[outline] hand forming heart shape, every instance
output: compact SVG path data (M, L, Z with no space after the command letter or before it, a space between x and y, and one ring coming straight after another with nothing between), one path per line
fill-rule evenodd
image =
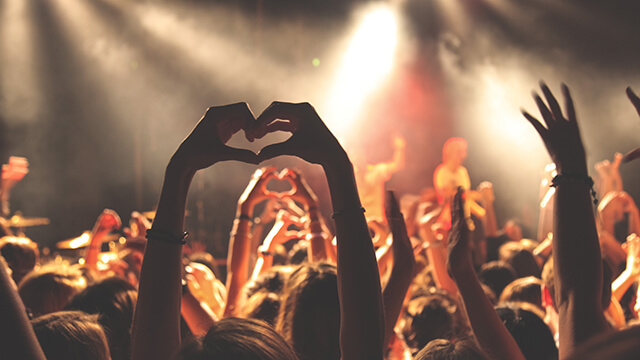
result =
M227 160L235 160L255 164L282 155L290 155L297 156L309 162L323 165L333 156L346 154L337 140L322 121L312 106L306 102L297 104L278 102L274 102L256 119L246 103L239 103L209 108L196 126L180 146L175 156L186 156L189 168L195 171L212 165L217 162ZM249 142L263 137L269 133L279 131L287 131L293 134L289 139L281 143L268 145L257 154L249 150L234 148L226 145L231 136L243 129Z

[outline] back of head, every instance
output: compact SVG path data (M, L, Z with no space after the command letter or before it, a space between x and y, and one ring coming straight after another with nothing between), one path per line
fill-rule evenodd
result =
M452 297L443 292L437 292L425 296L421 296L413 299L409 302L402 320L403 325L402 330L403 336L408 346L416 352L421 349L433 340L440 339L455 340L462 331L464 321L459 313L460 308Z
M82 273L78 268L61 265L48 265L30 273L24 278L19 285L19 294L25 306L33 312L36 316L50 313L62 310L67 304L73 296L83 290L86 286L86 280L83 278Z
M98 320L103 327L109 340L110 349L111 355L113 360L128 360L130 357L130 329L132 322L134 309L137 299L137 292L134 286L122 279L115 277L111 277L100 281L86 288L86 289L74 296L66 308L72 310L80 310L90 314L95 314L99 315Z
M495 308L505 326L517 343L526 359L531 360L550 360L558 358L558 351L552 334L549 328L539 316L531 312L515 306L511 305Z
M275 326L276 319L278 318L281 305L280 296L272 292L260 291L251 296L245 303L242 308L242 316L246 318L261 320L266 322L273 326Z
M442 339L438 339L430 342L414 357L414 360L489 360L489 357L484 354L477 344L473 340L469 339L452 342Z
M541 289L543 283L541 280L532 276L517 279L511 283L504 289L500 299L500 303L513 302L526 302L534 305L543 310L542 302Z
M281 335L291 344L302 359L340 360L339 334L340 328L340 310L337 286L337 271L334 265L322 263L302 265L292 273L288 280L276 328Z
M500 247L499 252L499 259L506 262L513 267L518 278L532 276L540 278L541 274L539 266L535 259L534 255L521 244L518 242L507 242Z
M109 360L110 356L106 338L102 327L98 324L96 315L89 315L80 311L61 311L39 317L31 321L33 329L45 355L48 360Z
M24 237L5 236L5 237L0 238L0 255L5 258L6 261L12 271L12 276L16 284L19 284L22 279L28 273L34 269L38 261L39 255L37 244L33 242L29 239Z
M509 264L503 261L493 261L483 265L478 274L479 281L490 287L497 297L499 298L504 288L510 283L517 278L515 271Z
M216 323L208 332L205 337L184 347L176 359L181 360L215 360L219 359L248 360L298 360L295 352L280 335L275 332L268 324L255 320L236 318L224 318Z

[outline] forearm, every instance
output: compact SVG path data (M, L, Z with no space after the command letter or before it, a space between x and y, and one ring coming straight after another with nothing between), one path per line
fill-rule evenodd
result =
M208 305L204 301L200 301L194 297L191 293L187 292L182 296L181 311L182 316L193 334L197 336L204 336L208 331L217 321L217 317Z
M637 279L637 277L632 276L630 269L626 269L612 282L612 295L615 299L619 301L623 297L625 293L629 288Z
M446 263L447 251L445 247L441 242L437 240L427 230L421 229L420 232L422 240L429 243L426 249L426 255L433 269L434 281L439 288L446 291L455 298L459 292L456 285L447 272Z
M384 303L385 317L385 348L388 347L389 343L394 332L394 328L400 314L407 291L413 279L415 268L415 259L413 255L413 250L410 246L410 242L407 238L408 249L397 243L401 243L400 236L407 236L406 233L402 234L394 232L393 235L394 242L393 251L393 265L389 279L382 293ZM399 221L404 222L401 218ZM391 221L397 221L399 220L388 220Z
M161 359L171 359L180 347L180 309L182 260L182 245L178 243L171 244L151 239L147 243L140 276L138 299L133 322L132 337L132 360ZM174 235L177 239L184 230L184 214L188 189L194 172L182 168L171 160L167 168L165 179L152 229Z
M3 355L10 359L39 360L46 360L45 356L40 346L27 316L25 308L14 286L12 279L5 267L4 260L0 258L0 309L3 309L0 313L0 347L3 351Z
M471 265L469 270L455 275L457 286L464 304L471 327L481 347L495 359L500 360L523 360L525 359L517 344L502 322L490 301L485 294L477 277Z
M85 261L84 265L88 268L95 271L97 270L97 265L99 254L101 250L102 245L102 241L107 234L106 232L102 231L92 231L90 243L88 247L86 248L84 257Z
M498 231L498 227L494 207L492 202L487 202L483 202L483 206L485 210L485 215L482 220L483 220L484 230L485 237L492 236L496 236Z
M245 219L236 219L234 224L230 241L227 262L228 266L227 281L227 302L224 314L225 317L238 315L238 308L242 295L242 288L248 279L248 266L250 254L250 233L251 222Z
M560 327L560 358L565 357L573 351L575 347L596 334L606 330L607 326L601 303L602 283L602 262L589 189L586 185L578 183L566 183L557 185L556 194L553 250L556 296L556 304L559 311L559 322L566 325Z
M317 205L309 206L308 212L309 216L309 222L307 226L308 234L307 238L309 241L308 253L310 262L315 262L326 261L328 256L327 255L325 247L325 242L323 228Z
M341 312L341 329L340 340L343 359L382 359L384 332L384 324L381 291L375 255L364 214L358 210L361 206L353 173L353 168L345 154L343 160L331 166L324 166L325 171L330 190L334 212L338 214L335 219L338 242L337 249L338 284Z

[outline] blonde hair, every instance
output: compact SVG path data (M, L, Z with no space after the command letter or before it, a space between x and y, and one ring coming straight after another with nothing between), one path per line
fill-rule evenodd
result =
M442 155L443 163L446 163L447 161L450 157L452 153L457 146L464 146L464 148L467 148L467 141L464 139L460 137L452 137L447 140L443 146Z

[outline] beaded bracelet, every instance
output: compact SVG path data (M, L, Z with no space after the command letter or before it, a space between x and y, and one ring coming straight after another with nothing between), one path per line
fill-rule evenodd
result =
M147 240L156 240L171 244L177 244L186 245L186 239L189 234L185 231L179 238L167 232L161 230L157 230L152 228L147 230L146 235Z
M334 212L331 216L332 217L330 218L335 220L336 217L341 216L348 213L355 212L360 212L365 213L366 211L364 207L360 207L358 208L354 208L342 209L344 210Z
M590 193L594 200L593 201L596 206L598 202L596 191L593 189L594 183L593 179L589 175L567 174L558 174L552 179L550 187L556 187L560 184L567 183L579 183L587 185L590 189Z

